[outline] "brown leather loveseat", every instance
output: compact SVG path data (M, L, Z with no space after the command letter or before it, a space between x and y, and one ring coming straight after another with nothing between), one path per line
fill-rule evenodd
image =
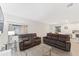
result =
M25 34L19 35L19 41L20 39L19 46L21 51L25 50L32 47L40 44L41 42L41 37L37 37L37 34L35 33L27 33L29 34Z

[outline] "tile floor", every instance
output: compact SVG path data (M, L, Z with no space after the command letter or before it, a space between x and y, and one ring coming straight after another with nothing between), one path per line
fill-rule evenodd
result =
M26 50L22 52L18 51L18 56L51 56L49 55L54 56L79 56L79 42L77 42L72 39L71 42L71 51L70 52L66 52L62 50L58 49L54 47L52 47L48 45L44 44L43 43L39 45L32 48ZM48 49L48 50L47 51L47 49ZM44 53L44 51L45 51L45 52ZM50 53L50 51L51 51L51 52Z

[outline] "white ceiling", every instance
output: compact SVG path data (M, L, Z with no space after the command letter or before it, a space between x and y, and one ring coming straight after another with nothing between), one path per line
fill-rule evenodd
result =
M56 23L60 23L67 22L70 21L68 22L77 21L79 20L79 4L74 3L73 6L69 7L70 8L67 7L68 3L42 3L44 4L40 3L34 3L36 4L32 3L11 3L13 4L9 3L7 4L2 4L3 12L7 14L13 15L21 17L32 20L34 20L46 23L51 24Z

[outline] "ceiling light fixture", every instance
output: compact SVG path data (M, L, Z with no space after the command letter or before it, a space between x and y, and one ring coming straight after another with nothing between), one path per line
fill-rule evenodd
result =
M69 3L67 6L68 8L73 6L73 3Z

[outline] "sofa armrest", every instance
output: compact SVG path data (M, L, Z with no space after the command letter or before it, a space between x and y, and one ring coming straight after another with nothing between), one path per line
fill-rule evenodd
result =
M66 41L66 43L70 43L70 41Z
M42 38L46 38L48 37L44 37Z
M43 39L49 39L49 37L45 36L47 37L43 37Z
M28 42L30 40L23 40L18 42L20 43L18 44L22 45L25 43L23 42Z
M19 42L19 48L22 49L23 49L24 43L23 42Z
M70 51L71 47L71 42L70 41L66 41L66 51Z
M29 39L27 40L23 40L23 42L28 41L29 41Z
M34 39L41 39L41 37L34 37Z

